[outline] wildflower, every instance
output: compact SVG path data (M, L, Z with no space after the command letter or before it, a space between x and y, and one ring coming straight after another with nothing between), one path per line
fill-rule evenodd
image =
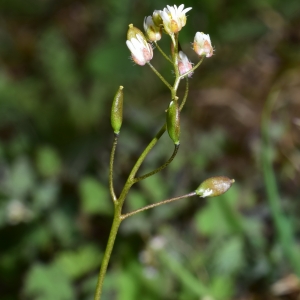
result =
M158 25L157 27L154 22L152 17L150 16L146 17L145 16L144 23L144 29L146 33L146 35L150 41L157 41L161 39L161 29Z
M172 6L167 5L167 9L165 7L163 11L160 11L160 15L164 26L165 31L170 35L172 35L175 33L179 32L186 23L186 12L187 12L192 9L191 7L187 8L184 9L184 4L181 4L178 8L176 5Z
M147 41L145 37L141 31L136 28L131 24L130 23L129 28L127 35L127 39L128 38L126 42L127 46L131 52L131 54L133 61L139 65L143 66L153 58L153 51L151 46Z
M188 72L192 69L192 64L189 60L185 53L181 51L179 51L179 54L178 67L180 75L182 75ZM190 77L192 76L193 72L191 72L186 76Z
M196 53L200 56L204 55L207 57L211 57L213 54L213 47L212 47L210 38L209 34L205 34L201 32L197 32L194 39L193 48Z

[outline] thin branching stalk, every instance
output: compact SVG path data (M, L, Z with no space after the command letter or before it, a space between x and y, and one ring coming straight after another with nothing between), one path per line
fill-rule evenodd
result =
M117 198L115 194L113 183L113 167L114 163L115 151L117 146L118 138L118 134L115 134L113 145L110 157L109 174L109 187L111 196L114 203L117 201Z
M155 40L155 43L156 47L165 58L165 59L171 63L172 64L174 63L172 61L167 55L161 48Z
M155 68L149 61L148 63L147 63L154 72L161 80L171 91L172 89L172 87L164 78Z
M185 93L182 101L180 105L179 110L181 111L185 104L188 96L189 90L189 80L187 76L186 78L186 84Z
M179 148L179 144L177 145L173 145L175 146L174 149L173 153L166 163L161 166L158 168L142 176L135 178L134 183L136 183L149 177L159 172L165 168L172 162L175 157L177 153Z
M125 214L124 213L121 217L122 220L126 219L126 218L134 215L141 212L158 206L165 204L182 199L194 196L196 195L196 192L191 192L191 193L177 197L172 198L162 201L161 201L157 203L151 204L140 209L138 209L132 212Z

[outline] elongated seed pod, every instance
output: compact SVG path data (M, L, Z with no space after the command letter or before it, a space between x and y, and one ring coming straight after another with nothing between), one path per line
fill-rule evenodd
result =
M170 137L173 140L174 144L179 145L180 141L180 112L179 108L178 103L177 101L172 101L170 104L166 114L166 118L167 130Z
M111 111L111 124L115 134L118 134L120 130L122 124L123 114L123 86L120 86L114 98Z
M215 176L217 177L212 177L207 179L200 184L196 191L195 191L197 195L204 198L207 197L213 197L218 196L226 192L231 186L235 181L236 180L223 176Z

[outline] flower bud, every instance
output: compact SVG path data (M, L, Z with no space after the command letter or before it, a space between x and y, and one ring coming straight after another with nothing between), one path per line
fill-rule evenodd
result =
M213 197L218 196L226 192L231 186L235 181L236 180L223 176L219 176L215 177L212 177L207 179L199 185L199 186L195 191L197 195L204 198L207 197Z
M196 53L200 56L204 55L207 57L211 57L213 54L213 48L211 44L210 36L201 32L197 32L194 39L193 48Z
M144 22L144 29L146 33L147 38L151 41L156 41L160 40L162 35L161 31L162 31L160 27L155 25L151 16L147 16L149 17L145 17Z
M133 26L133 24L129 24L129 28L127 32L127 40L131 40L132 38L136 38L136 35L139 34L143 37L144 37L144 35L142 31L136 27Z
M154 24L158 27L160 27L163 23L161 16L161 11L159 10L155 10L153 13L152 19L153 19Z
M179 145L180 143L179 139L180 137L180 112L178 104L178 101L172 101L169 106L168 110L167 111L166 118L167 130L170 137L173 141L175 145Z
M181 51L179 51L178 57L179 55L178 64L179 74L182 75L188 72L192 69L192 64L189 60L185 53ZM192 76L193 72L191 72L186 76L190 77Z
M131 52L131 54L133 61L139 65L143 66L153 58L153 51L151 46L147 41L143 33L137 28L130 24L129 29L127 33L127 39L126 44L129 49Z
M111 111L111 124L115 134L118 134L120 130L122 124L123 114L123 86L120 86L114 98Z

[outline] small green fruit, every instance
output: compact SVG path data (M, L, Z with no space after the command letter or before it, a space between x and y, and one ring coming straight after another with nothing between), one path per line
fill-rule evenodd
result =
M114 98L111 111L111 124L115 134L118 134L120 130L122 124L123 114L123 86L120 86Z
M179 138L180 140L180 112L178 104L178 101L172 101L170 104L166 114L166 118L167 130L170 137L173 141L175 145L179 145L180 143Z
M231 186L235 181L236 180L223 176L218 176L216 177L212 177L207 179L199 185L199 186L195 191L197 195L204 198L205 197L213 197L218 196L226 192Z

